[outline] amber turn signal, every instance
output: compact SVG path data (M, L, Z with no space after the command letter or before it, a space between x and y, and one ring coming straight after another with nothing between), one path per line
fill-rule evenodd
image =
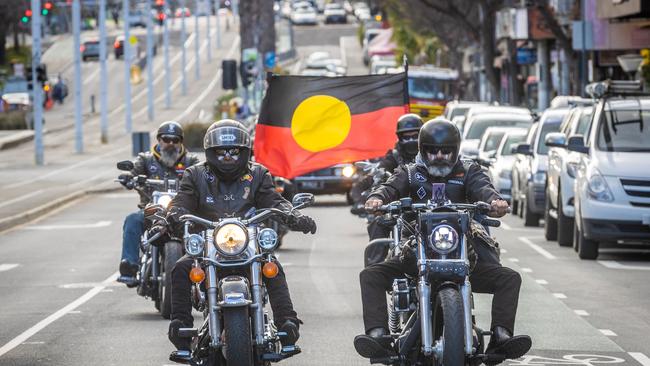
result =
M265 263L262 269L262 271L265 277L270 278L275 278L278 274L279 272L279 268L276 263L272 262L269 262Z
M190 279L193 283L201 283L205 278L205 274L204 270L198 267L193 267L195 268L192 268L189 275Z

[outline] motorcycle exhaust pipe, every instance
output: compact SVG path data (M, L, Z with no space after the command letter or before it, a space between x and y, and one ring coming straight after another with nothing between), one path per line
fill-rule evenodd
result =
M215 267L211 265L207 267L208 271L206 287L207 288L208 306L208 311L209 331L211 340L210 341L210 346L217 349L221 344L220 340L221 330L221 326L219 317L217 313L218 293L218 285L216 271Z

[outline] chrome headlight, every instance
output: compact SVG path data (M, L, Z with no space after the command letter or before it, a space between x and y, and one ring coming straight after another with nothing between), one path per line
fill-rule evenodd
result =
M185 240L185 250L188 255L193 256L198 256L202 254L204 249L205 240L201 235L197 234L192 234Z
M459 235L455 229L448 225L440 225L435 227L429 237L430 243L433 249L441 254L445 254L450 252L455 249L458 244L459 240Z
M278 242L278 234L273 229L269 228L264 228L259 232L258 237L258 244L263 251L270 252L274 250L277 246Z
M241 254L246 249L248 240L248 234L245 228L238 224L232 223L227 223L220 227L214 231L214 244L217 250L222 254L226 256L235 256Z
M162 207L167 208L168 208L169 205L173 198L171 195L161 195L158 200L158 204L162 205Z

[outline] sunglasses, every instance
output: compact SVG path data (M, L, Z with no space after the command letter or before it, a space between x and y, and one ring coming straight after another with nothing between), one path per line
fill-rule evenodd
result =
M226 155L233 156L238 156L240 153L240 149L238 148L231 148L229 149L219 149L215 150L215 154L218 156L220 156L225 157Z
M427 150L428 153L435 155L439 152L443 155L446 155L451 154L455 152L455 149L447 147L438 148L432 147L428 147Z
M181 139L177 137L166 136L162 136L161 139L164 143L170 143L177 144L181 142Z

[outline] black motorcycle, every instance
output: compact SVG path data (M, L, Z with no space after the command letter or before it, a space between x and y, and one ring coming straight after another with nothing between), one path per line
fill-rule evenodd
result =
M154 303L155 307L165 319L169 319L171 314L171 271L177 260L183 256L183 247L179 238L166 236L166 240L158 240L164 235L160 233L151 233L150 229L156 221L165 221L167 207L178 191L179 179L149 179L145 176L138 176L122 175L116 180L128 189L134 189L150 199L150 203L144 208L145 230L140 242L141 255L135 282L126 285L130 287L137 287L138 295L151 299ZM134 167L132 161L122 161L117 164L118 169L125 171L132 171Z
M398 220L403 227L402 236L408 231L415 233L401 242L398 251L411 253L411 258L417 266L417 275L395 280L390 294L389 325L394 354L385 358L371 359L371 363L378 363L390 365L434 365L455 366L478 365L482 363L497 364L504 360L503 356L484 354L484 338L491 334L478 328L475 323L471 285L469 280L470 268L468 241L473 220L483 225L498 227L501 222L486 217L491 205L481 202L474 204L455 204L448 202L413 203L408 197L381 207L379 211L389 214L401 214Z

